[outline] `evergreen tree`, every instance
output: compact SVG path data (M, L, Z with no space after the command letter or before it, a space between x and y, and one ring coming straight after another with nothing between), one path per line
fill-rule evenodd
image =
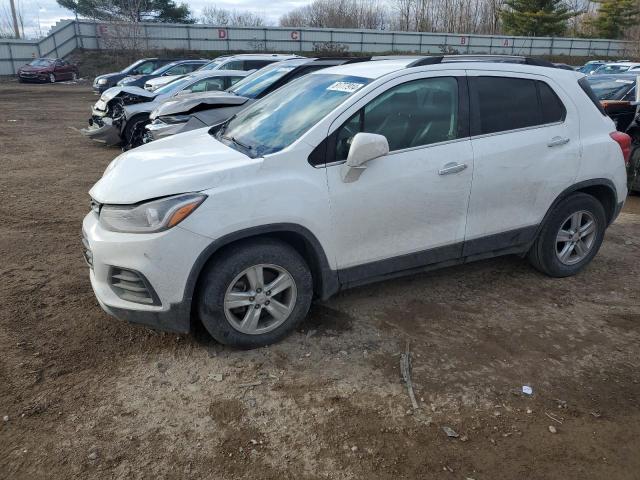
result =
M600 5L596 15L589 23L599 37L604 38L613 39L622 37L625 29L636 24L638 20L639 11L636 0L591 0Z
M578 13L570 10L563 2L563 0L506 0L505 7L501 10L500 15L505 32L509 34L527 36L558 36L563 34L567 27L567 21Z
M150 22L183 23L195 23L188 6L184 3L178 4L173 0L56 0L59 5L74 12L78 16L107 21Z

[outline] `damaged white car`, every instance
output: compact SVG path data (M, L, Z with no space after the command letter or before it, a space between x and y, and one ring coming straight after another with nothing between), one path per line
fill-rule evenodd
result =
M97 141L109 145L120 145L126 149L141 145L145 126L149 121L149 114L162 102L172 97L191 93L224 90L246 76L250 72L230 70L216 70L196 72L181 77L153 92L137 87L114 87L106 90L92 108L92 115L89 121L89 126L81 131L85 136Z

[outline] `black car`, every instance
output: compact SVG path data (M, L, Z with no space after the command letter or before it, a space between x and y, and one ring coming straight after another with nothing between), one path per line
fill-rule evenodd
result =
M632 141L629 162L627 167L628 183L628 191L633 192L640 192L640 114L636 95L638 76L631 74L619 74L617 75L597 75L589 76L588 80L593 91L600 101L604 111L615 123L618 131L628 134Z
M119 72L109 73L97 76L94 80L93 85L94 92L100 93L116 85L119 81L128 76L135 75L149 74L166 64L176 61L178 59L162 58L143 58L126 67L126 68Z
M637 75L627 74L617 74L615 75L594 75L587 77L590 85L595 94L599 100L608 116L616 123L616 128L620 131L625 132L634 118L636 113L636 107L635 103L636 93L636 83Z
M301 58L272 63L240 81L225 92L193 94L160 106L151 115L152 124L147 127L145 142L156 140L175 133L182 132L213 125L224 121L247 106L293 80L320 69L344 64L371 60L371 57L359 57L355 58ZM178 123L185 125L180 128L176 128Z
M199 59L197 60L180 60L171 62L164 65L149 73L141 73L129 75L122 79L117 84L118 86L137 87L144 88L145 82L151 79L162 76L179 76L191 73L210 62L206 59Z

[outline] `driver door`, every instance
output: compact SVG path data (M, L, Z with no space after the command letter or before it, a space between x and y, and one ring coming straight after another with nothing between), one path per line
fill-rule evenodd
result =
M341 283L356 284L370 278L459 258L462 253L473 167L473 155L468 133L468 100L465 75L462 70L408 75L389 82L356 103L334 122L327 146L334 161L326 166L331 207L334 247ZM340 170L347 156L353 136L359 132L375 133L386 136L390 149L389 155L370 161L357 181L344 184Z

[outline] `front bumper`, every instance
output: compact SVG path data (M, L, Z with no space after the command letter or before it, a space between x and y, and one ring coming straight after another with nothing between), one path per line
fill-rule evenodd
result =
M167 231L151 234L130 234L107 231L100 226L97 213L91 211L83 221L83 243L85 250L85 259L89 259L91 285L102 308L111 315L119 319L167 331L186 333L190 331L191 293L187 291L188 279L192 268L200 254L210 243L210 239L196 234L177 226ZM148 283L158 301L154 305L128 300L114 284L112 273L114 269L126 269L140 273Z
M30 73L22 73L22 72L18 74L19 79L24 82L32 82L36 83L49 82L49 74L41 73L32 74Z
M106 117L98 117L94 116L90 119L88 128L80 130L82 134L94 140L111 146L120 144L122 140L121 137L120 127L113 124L112 118Z

